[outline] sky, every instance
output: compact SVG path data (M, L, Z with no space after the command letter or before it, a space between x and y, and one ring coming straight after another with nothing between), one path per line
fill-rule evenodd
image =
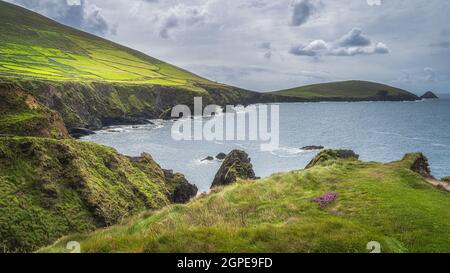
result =
M98 35L141 51L149 55L173 64L212 80L256 91L270 91L317 83L344 80L366 80L380 82L409 90L418 94L430 90L441 94L450 92L450 0L276 0L67 0L7 0L47 16L61 23Z

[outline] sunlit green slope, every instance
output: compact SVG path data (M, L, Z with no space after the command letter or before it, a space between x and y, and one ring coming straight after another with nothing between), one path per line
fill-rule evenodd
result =
M0 1L0 77L46 79L62 81L68 80L73 81L94 81L157 84L158 85L195 87L196 83L209 84L213 83L189 72L138 52L103 39L60 24L36 13L8 3Z

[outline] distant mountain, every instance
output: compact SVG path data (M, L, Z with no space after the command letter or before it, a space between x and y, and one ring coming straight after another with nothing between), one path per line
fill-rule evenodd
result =
M427 92L419 98L424 99L439 99L439 97L437 95L430 91Z
M345 81L341 82L336 82L317 84L294 88L273 92L271 94L290 98L291 100L308 101L405 101L418 100L419 97L407 91L397 88L379 83L364 81Z

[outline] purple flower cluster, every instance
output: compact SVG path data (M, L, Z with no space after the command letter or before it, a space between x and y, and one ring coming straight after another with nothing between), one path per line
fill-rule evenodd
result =
M338 196L338 193L330 192L318 197L313 199L312 201L318 203L322 208L324 207L335 200Z

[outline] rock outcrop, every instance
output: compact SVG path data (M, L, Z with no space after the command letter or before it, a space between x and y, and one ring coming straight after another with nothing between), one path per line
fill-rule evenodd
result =
M439 97L437 95L430 91L427 92L419 98L424 99L438 99Z
M61 117L57 112L51 110L39 102L36 97L27 92L23 91L20 87L5 87L0 84L0 135L31 136L36 137L55 138L59 139L70 138L69 134Z
M92 135L96 133L95 132L91 130L84 128L73 128L69 130L69 134L74 138L78 139L84 136Z
M188 182L184 175L179 173L176 173L172 170L168 170L162 169L160 165L154 160L150 154L146 153L142 153L140 157L134 157L130 158L135 166L152 178L156 182L163 185L167 191L167 198L173 203L187 203L189 200L197 195L198 189L196 186Z
M324 149L324 146L320 146L313 145L309 146L305 146L301 148L301 150L310 151L316 150L320 150Z
M239 150L233 150L230 154L226 156L222 165L218 171L216 175L212 184L211 188L228 185L233 183L240 179L256 179L251 160L246 152Z
M185 176L179 173L174 173L173 170L163 170L166 182L169 192L169 198L172 203L176 203L181 204L189 202L192 198L196 196L198 192L198 187L190 183L185 177Z
M441 179L441 180L445 182L450 182L450 176L448 176Z
M427 157L421 153L409 153L411 154L406 154L403 159L404 161L408 161L408 159L411 163L410 169L416 173L420 174L422 177L427 178L433 178Z
M224 160L226 158L227 154L223 153L218 153L220 154L216 155L216 159L220 160Z
M334 150L328 149L330 150L325 150L319 153L305 168L306 170L315 166L331 160L336 160L340 159L347 160L358 160L360 156L353 151L351 150Z

